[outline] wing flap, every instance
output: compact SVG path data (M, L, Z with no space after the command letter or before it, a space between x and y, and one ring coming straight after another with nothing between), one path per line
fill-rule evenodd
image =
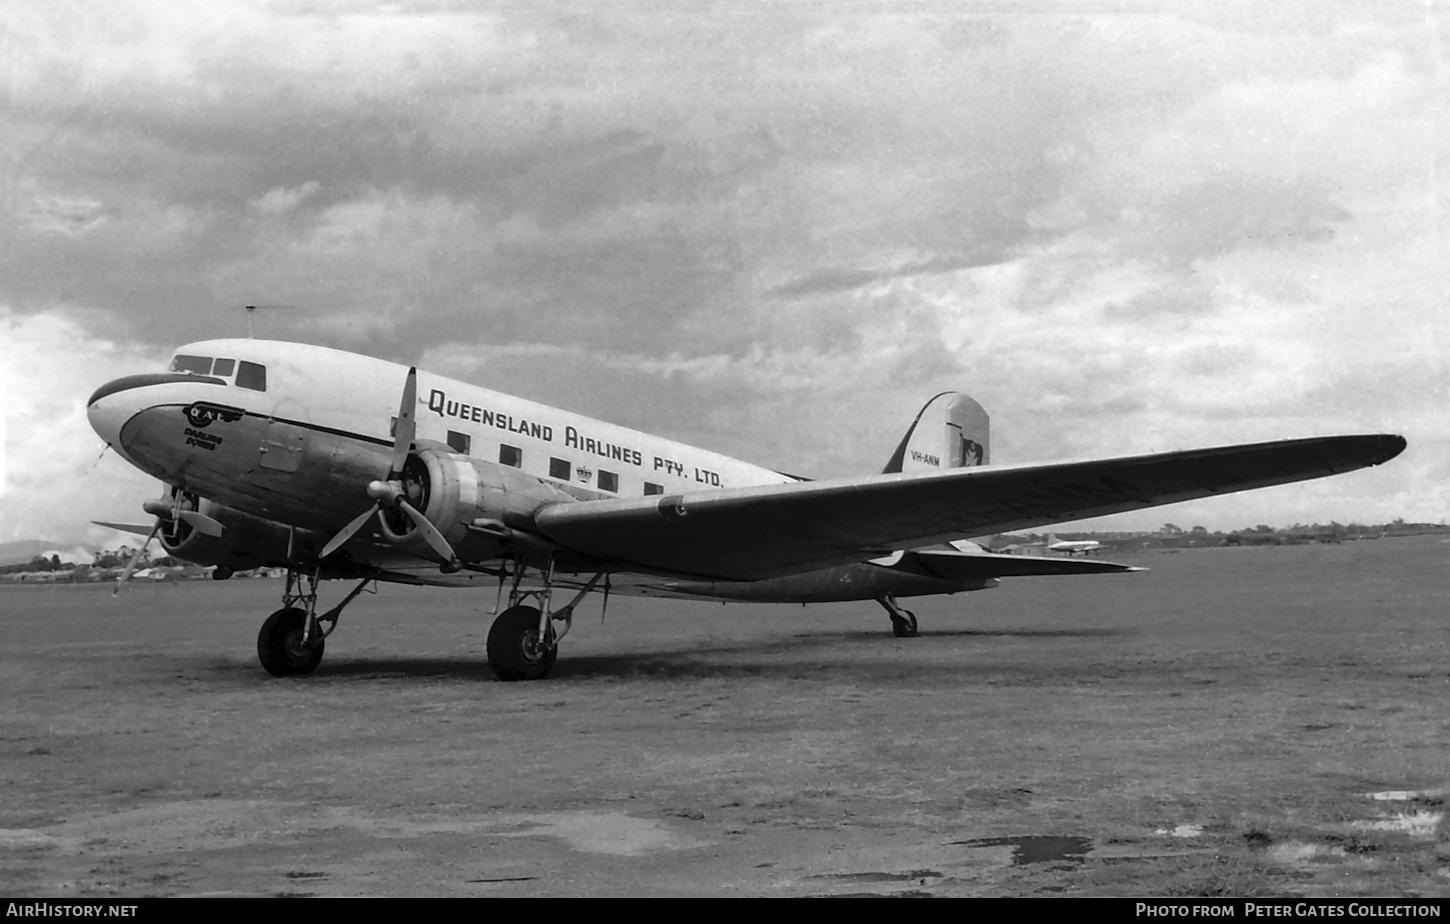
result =
M1404 449L1406 440L1393 434L1301 439L1080 462L892 474L669 495L557 504L539 511L535 524L545 536L570 549L633 568L725 580L757 580L867 559L898 549L1127 511L1347 472L1388 461Z

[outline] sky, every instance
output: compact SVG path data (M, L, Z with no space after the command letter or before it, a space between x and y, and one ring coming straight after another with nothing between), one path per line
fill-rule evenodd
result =
M0 539L107 542L91 518L146 522L139 505L160 487L103 449L84 418L86 396L114 376L161 368L179 343L246 333L245 304L261 304L256 335L367 352L809 477L878 472L922 402L945 388L971 393L991 414L994 463L1101 457L1332 433L1401 432L1410 448L1387 466L1334 478L1086 522L1099 529L1450 519L1450 319L1450 25L1445 2L581 3L19 2L0 7L0 470Z

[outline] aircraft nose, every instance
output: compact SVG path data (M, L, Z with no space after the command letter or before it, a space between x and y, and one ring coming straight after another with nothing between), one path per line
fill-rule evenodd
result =
M114 448L118 445L121 427L129 416L120 406L121 401L102 395L98 392L88 401L87 412L88 420L92 428L103 441Z
M149 382L147 376L126 376L106 383L94 391L88 400L87 415L89 423L98 436L115 450L121 451L120 434L125 423L140 410L135 399L134 389Z

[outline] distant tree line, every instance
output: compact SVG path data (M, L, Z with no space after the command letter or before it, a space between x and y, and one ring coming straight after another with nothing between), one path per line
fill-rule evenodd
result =
M124 568L130 559L129 555L122 556L111 552L103 552L97 554L91 564L63 562L57 554L47 557L39 555L34 556L27 562L0 566L0 574L6 574L100 569ZM153 567L157 566L172 567L182 566L187 563L173 557L150 558L144 556L137 567Z
M1389 523L1379 524L1340 523L1336 521L1309 524L1297 523L1282 528L1261 523L1251 527L1225 531L1212 531L1201 525L1195 525L1186 530L1170 521L1154 531L1094 532L1055 532L1057 538L1071 540L1096 539L1106 546L1127 547L1155 546L1164 547L1192 547L1290 545L1312 543L1329 543L1428 534L1450 534L1450 525L1442 523L1413 523L1398 517ZM1023 541L1021 536L993 536L992 546ZM1035 542L1044 540L1047 534L1028 534Z

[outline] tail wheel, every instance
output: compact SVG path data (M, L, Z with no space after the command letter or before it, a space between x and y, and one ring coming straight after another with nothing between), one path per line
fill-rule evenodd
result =
M546 639L541 642L539 634L540 609L521 605L504 610L495 620L490 629L487 641L487 654L490 665L500 680L509 681L543 679L549 672L558 658L551 625Z
M904 618L892 616L893 635L899 638L907 638L916 637L918 633L918 626L916 617L912 612L903 610Z
M274 677L309 674L319 665L324 653L324 640L319 634L307 641L303 642L306 614L302 608L290 607L275 611L264 623L258 635L257 646L259 660L266 671Z

